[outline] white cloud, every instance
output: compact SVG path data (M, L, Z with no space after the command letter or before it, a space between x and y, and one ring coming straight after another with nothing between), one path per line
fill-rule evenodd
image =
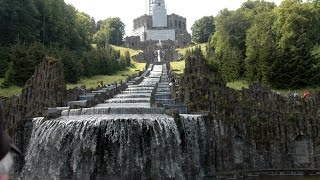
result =
M147 13L146 6L146 2L149 0L109 0L111 1L103 0L65 0L66 3L71 4L79 10L88 14L96 19L96 21L105 19L109 17L120 17L122 21L126 26L126 34L129 35L131 34L133 23L133 19ZM165 0L166 4L167 4L168 14L174 13L182 16L187 18L187 24L189 32L191 27L195 20L199 19L204 16L216 15L219 11L225 8L232 9L237 9L240 5L247 0L199 0L195 1L179 0ZM282 0L268 0L273 1L279 4Z

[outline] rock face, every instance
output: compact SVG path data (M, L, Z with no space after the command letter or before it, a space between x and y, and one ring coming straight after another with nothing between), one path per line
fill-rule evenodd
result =
M34 75L27 81L24 87L20 96L12 97L6 101L7 119L7 128L10 134L14 137L17 130L15 129L24 124L23 120L28 118L42 116L46 108L59 106L63 106L66 98L66 85L64 81L64 77L62 64L56 59L45 58L40 64L36 67Z
M209 100L209 96L212 96L213 90L217 87L221 87L221 86L225 87L226 83L222 79L219 73L215 73L215 71L208 68L206 61L204 57L198 48L196 50L198 53L190 56L186 61L185 66L185 71L184 75L180 78L179 95L179 99L186 104L191 112L198 112L202 110L208 111L211 104Z
M268 169L320 168L320 108L320 103L319 98L316 94L313 98L306 100L299 98L289 98L279 95L264 87L256 83L251 85L248 89L237 91L226 87L224 82L222 82L218 72L211 72L202 56L193 55L186 63L185 73L180 83L180 99L189 106L189 110L198 112L203 111L209 112L210 116L210 120L215 125L209 130L214 132L215 150L216 157L215 164L217 171Z
M23 90L22 89L22 94L20 100L20 104L26 112L25 117L36 117L41 116L44 109L50 107L63 106L66 96L66 85L64 80L64 76L62 64L57 60L48 58L43 60L43 62L37 67L33 76L27 81Z

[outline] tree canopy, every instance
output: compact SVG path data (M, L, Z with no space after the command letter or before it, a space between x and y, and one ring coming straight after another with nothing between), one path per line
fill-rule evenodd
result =
M214 33L215 29L214 20L213 16L205 16L200 19L196 21L195 22L192 26L191 31L192 29L192 40L197 43L202 43L207 42L210 36Z
M246 79L251 82L258 81L276 88L297 88L301 87L319 85L319 47L320 39L319 35L320 31L320 20L316 17L320 17L320 9L315 2L302 2L294 0L284 0L278 8L273 3L262 1L246 1L239 9L232 11L225 9L221 11L215 19L216 32L209 41L209 56L215 60L220 62L220 69L225 80L230 81L241 79Z
M17 85L22 86L26 80L30 78L36 67L44 57L49 56L59 59L64 65L65 75L66 81L75 83L83 76L89 77L93 75L109 75L130 65L130 55L121 56L119 51L114 50L109 43L118 45L122 43L122 39L124 35L124 25L119 18L110 18L96 23L94 19L87 14L76 10L73 6L67 4L62 0L2 0L0 3L0 61L1 68L0 73L0 78L5 78L3 86ZM96 48L92 47L94 36L98 34L103 34L99 41L105 41L104 45Z
M125 33L125 26L123 22L117 17L113 18L109 18L103 21L104 22L99 22L102 24L98 24L99 28L98 32L95 35L95 39L96 43L100 46L104 46L107 43L115 45L121 45L123 44L123 40Z

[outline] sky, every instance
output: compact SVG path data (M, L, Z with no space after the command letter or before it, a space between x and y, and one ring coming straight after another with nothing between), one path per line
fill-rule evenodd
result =
M68 4L72 4L79 11L84 12L95 18L96 21L106 19L110 17L120 17L121 20L125 25L126 36L130 36L133 29L133 19L138 17L147 13L146 6L148 0L64 0ZM221 9L227 8L230 10L234 10L240 7L242 3L247 0L198 0L194 1L190 0L165 0L166 5L167 7L168 15L174 13L187 18L187 27L190 34L191 32L191 27L195 21L205 16L216 16ZM280 4L281 0L266 0L274 2L278 5Z

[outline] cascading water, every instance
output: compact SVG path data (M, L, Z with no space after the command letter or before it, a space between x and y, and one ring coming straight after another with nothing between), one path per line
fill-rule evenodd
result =
M180 135L181 141L181 156L183 159L183 171L185 172L185 176L191 179L202 179L204 176L209 177L214 177L215 171L215 164L214 166L215 159L215 155L213 149L215 148L215 144L213 139L214 135L212 131L206 129L213 124L206 124L205 120L202 115L181 114L179 119L181 120L176 124L179 128ZM214 123L212 122L206 122L208 123Z
M22 173L22 179L42 179L76 178L81 179L100 177L112 177L136 179L147 178L155 178L164 177L169 178L184 179L181 166L180 147L180 140L178 131L173 119L166 115L93 115L91 116L83 115L81 116L63 116L57 119L38 124L33 130L25 166Z
M144 98L149 97L149 98L151 97L151 93L133 93L129 94L119 94L114 97L115 98L131 98L129 97L134 98Z
M206 155L210 162L213 156L207 151L212 145L206 141L208 134L204 121L200 116L182 115L177 122L171 117L164 114L164 109L151 107L150 97L152 92L159 82L163 69L162 65L154 67L139 85L129 85L128 89L104 103L91 108L75 109L68 109L61 112L62 116L56 119L47 121L35 120L30 142L26 158L26 163L21 174L21 179L67 179L182 179L201 179L207 172L211 172L211 168L203 168Z
M130 97L132 98L114 98L104 101L107 103L146 103L150 102L150 98L134 98Z

